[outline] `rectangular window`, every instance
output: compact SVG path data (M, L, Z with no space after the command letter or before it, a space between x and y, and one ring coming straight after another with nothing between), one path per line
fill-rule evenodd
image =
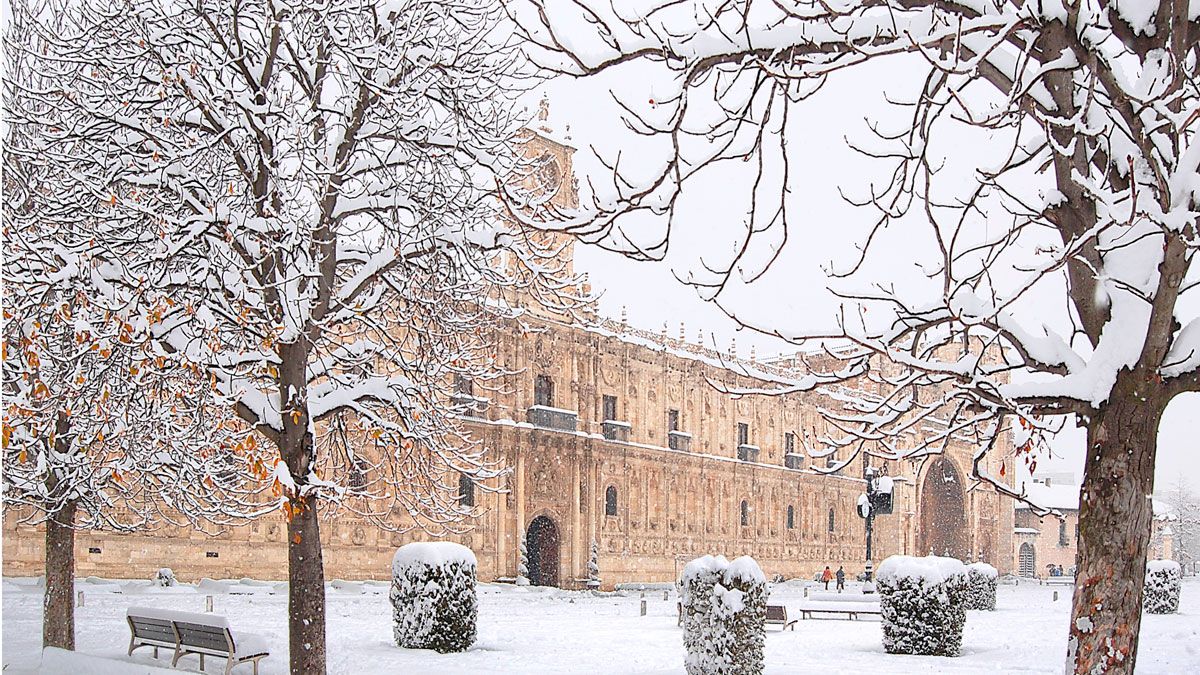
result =
M668 431L680 431L680 411L676 409L669 409L668 414Z
M611 420L617 420L617 397L609 395L604 395L602 399L602 420L606 421Z
M793 453L795 450L795 434L791 432L786 432L784 437L785 443L785 452L789 453Z
M1067 536L1067 524L1065 520L1060 520L1059 535L1059 547L1065 547L1069 545L1069 542Z
M738 445L749 445L748 423L737 423L737 439Z
M553 407L553 382L550 376L546 375L537 375L535 381L535 405L547 407Z
M464 375L458 374L456 377L455 389L457 394L468 396L473 396L473 381Z

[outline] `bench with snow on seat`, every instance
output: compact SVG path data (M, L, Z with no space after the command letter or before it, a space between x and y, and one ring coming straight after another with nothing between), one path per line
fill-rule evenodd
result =
M1039 580L1040 585L1053 585L1074 586L1075 582L1075 576L1058 576L1056 577L1049 577Z
M781 605L766 605L765 625L777 625L781 626L781 631L790 629L794 631L795 624L798 623L796 619L789 620L786 607Z
M801 619L811 619L815 617L828 616L835 619L842 619L857 620L861 617L868 616L883 616L879 604L857 601L836 602L830 601L810 601L801 604L797 609L800 613Z
M266 640L260 636L232 631L226 618L218 615L151 608L128 608L127 619L131 632L129 655L139 647L153 647L156 659L160 647L173 649L172 667L176 666L182 657L193 654L199 655L200 669L204 670L205 656L215 656L227 659L225 674L229 675L235 666L248 662L252 663L254 675L258 674L258 661L269 655Z

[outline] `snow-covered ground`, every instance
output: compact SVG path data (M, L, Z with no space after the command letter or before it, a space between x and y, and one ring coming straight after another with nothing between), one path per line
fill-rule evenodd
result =
M480 585L479 640L468 652L448 655L398 648L392 643L391 611L384 584L350 585L328 591L329 663L330 673L635 673L684 672L681 632L675 625L675 597L664 600L663 591L647 591L648 616L640 616L638 592L597 595L551 589ZM1061 673L1065 657L1070 588L1027 585L1000 587L997 612L968 612L962 655L956 658L896 656L884 654L878 621L801 620L793 633L769 629L765 654L768 673L1010 672ZM144 584L79 582L86 603L77 613L77 648L83 652L123 659L129 636L123 614L129 605L204 611L205 595L214 594L215 611L228 617L233 627L267 637L273 654L262 662L262 675L286 673L286 597L281 586L242 583L212 584L200 591L191 586L163 589ZM1200 579L1185 579L1180 614L1144 616L1138 663L1138 674L1200 672ZM41 592L32 579L3 580L3 667L6 674L36 672L40 651ZM796 607L803 601L801 586L792 583L776 587L770 601ZM148 649L141 649L130 659L140 664L155 663ZM206 671L223 672L223 659L210 659ZM199 670L196 656L181 661L182 669ZM242 665L234 673L251 673L250 665ZM156 664L170 666L166 654Z

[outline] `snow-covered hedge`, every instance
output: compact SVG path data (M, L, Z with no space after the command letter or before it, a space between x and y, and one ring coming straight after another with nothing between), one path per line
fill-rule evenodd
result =
M1144 583L1143 608L1147 613L1161 614L1174 613L1178 611L1181 588L1181 568L1177 562L1169 560L1152 560L1147 563L1147 570Z
M687 653L685 667L689 675L745 675L762 673L764 667L765 613L768 590L765 576L756 561L746 556L729 561L722 556L705 556L694 560L685 567L678 585L683 614L684 642Z
M923 557L891 556L880 565L876 578L882 611L884 648L889 653L954 656L959 653L965 619L965 598L967 591L967 574L963 563L957 559L933 556Z
M994 611L996 607L996 595L998 579L998 570L989 564L981 562L977 562L967 566L967 585L965 603L966 609Z
M394 610L394 635L398 646L417 649L432 649L440 653L463 651L472 645L476 637L477 602L476 587L477 559L470 549L452 542L418 542L399 547L393 559L393 579L390 597Z

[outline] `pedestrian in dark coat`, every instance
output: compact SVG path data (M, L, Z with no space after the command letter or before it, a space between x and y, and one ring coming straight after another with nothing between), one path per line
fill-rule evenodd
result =
M845 586L845 572L843 567L840 565L836 573L836 587L839 592L843 591Z

